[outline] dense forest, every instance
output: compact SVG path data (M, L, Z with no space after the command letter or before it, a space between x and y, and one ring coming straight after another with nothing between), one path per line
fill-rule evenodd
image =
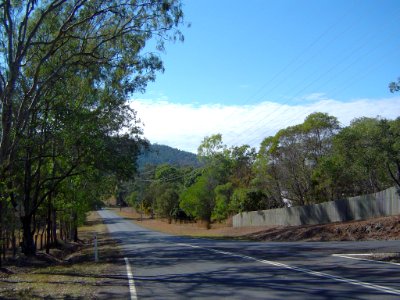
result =
M167 164L156 166L148 165L125 188L124 192L129 203L138 209L170 220L179 218L200 219L207 222L223 220L234 214L244 211L276 208L285 206L298 206L335 200L357 195L376 192L392 186L400 187L400 118L393 120L379 118L362 118L354 119L349 126L341 127L336 117L323 113L313 113L306 118L302 124L282 129L273 136L265 138L257 151L247 145L228 147L224 144L220 134L205 137L198 149L198 159L203 164L201 168L172 166Z

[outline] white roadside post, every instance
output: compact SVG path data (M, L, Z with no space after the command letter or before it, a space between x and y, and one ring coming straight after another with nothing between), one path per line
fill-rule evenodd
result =
M95 262L98 262L98 252L97 237L97 233L95 233L94 236L94 256Z

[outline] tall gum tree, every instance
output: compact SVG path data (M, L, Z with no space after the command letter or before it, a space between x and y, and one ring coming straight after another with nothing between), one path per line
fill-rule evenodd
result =
M66 177L72 175L83 160L90 158L87 148L82 147L87 141L82 134L82 140L69 140L74 146L67 150L75 153L72 166L68 164L68 159L54 159L47 174L54 175L52 179L44 181L41 175L45 167L49 168L49 164L36 157L39 152L40 157L48 156L47 150L29 142L30 135L34 134L39 139L49 136L47 113L57 111L55 98L65 102L61 107L67 110L72 107L85 109L87 114L94 112L92 125L102 124L106 135L115 134L117 127L108 126L109 119L102 117L102 113L116 109L122 110L121 98L123 102L131 92L144 90L147 82L155 79L156 72L164 70L162 63L157 55L143 51L148 40L155 38L158 42L158 49L162 49L166 40L174 40L183 38L178 29L184 20L180 1L176 0L151 1L69 0L35 0L17 1L5 0L0 3L0 100L1 110L0 163L1 201L11 200L15 208L24 205L24 235L23 250L28 256L36 251L31 238L33 229L30 224L37 208L42 204L47 193ZM76 98L67 99L64 94L64 90L78 89L81 96L87 93L88 97L81 97L82 103ZM122 112L118 114L118 121L124 122L129 119ZM76 83L76 78L82 78L86 83L82 86ZM23 174L18 166L23 161ZM63 118L73 117L63 112ZM103 90L103 95L97 94L97 90ZM25 199L17 204L16 198ZM65 125L58 120L58 126ZM101 97L108 93L109 97ZM63 174L55 174L61 170ZM20 190L17 195L15 189Z
M334 117L324 113L317 112L309 115L302 124L288 127L279 131L274 137L270 137L264 140L260 148L256 170L258 175L259 184L263 182L268 183L270 192L268 191L275 199L283 201L283 197L289 200L295 205L303 205L317 202L324 201L323 195L317 193L313 179L313 172L320 161L325 155L331 151L332 143L332 139L339 130L339 125L338 120ZM267 176L262 175L264 168L268 172Z

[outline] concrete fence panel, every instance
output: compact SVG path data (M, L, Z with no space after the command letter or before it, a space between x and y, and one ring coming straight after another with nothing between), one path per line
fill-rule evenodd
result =
M400 197L397 188L393 187L374 194L364 195L336 201L327 202L319 204L296 207L288 207L284 208L258 211L244 212L238 214L233 217L233 227L256 226L289 226L319 224L357 220L362 220L376 217L385 216L396 215L400 214Z

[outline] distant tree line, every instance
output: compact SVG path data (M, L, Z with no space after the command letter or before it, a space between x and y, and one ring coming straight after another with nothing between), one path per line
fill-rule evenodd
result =
M140 173L127 189L127 199L140 210L171 220L182 218L202 220L207 222L224 220L234 214L244 211L278 208L290 205L297 206L325 202L362 194L372 193L394 186L400 187L400 118L389 120L382 118L362 118L354 119L349 126L341 127L336 117L323 113L313 113L307 117L303 123L280 130L276 135L265 138L257 151L247 145L230 147L224 145L220 134L205 137L198 149L198 159L204 165L199 168L182 168L166 164L157 167L149 166Z
M81 224L87 212L99 205L101 197L113 192L118 181L132 177L135 170L135 162L143 143L142 132L135 111L129 108L127 101L132 92L143 91L147 83L155 79L156 71L163 71L163 65L158 55L143 51L148 40L156 41L158 49L162 50L165 41L183 38L177 29L183 18L180 0L127 1L89 0L37 0L11 1L0 2L0 220L0 264L8 248L12 246L14 254L19 246L27 256L35 254L38 244L36 237L38 233L47 233L47 247L56 244L59 238L77 240L77 226Z

